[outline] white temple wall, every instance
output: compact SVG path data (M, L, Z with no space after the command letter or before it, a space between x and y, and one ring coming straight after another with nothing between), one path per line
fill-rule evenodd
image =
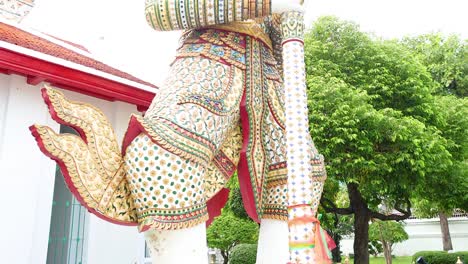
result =
M409 239L399 244L395 245L394 254L403 256L412 255L418 251L429 250L443 250L442 237L440 226L438 217L431 219L413 219L405 221L406 224L405 229L409 236ZM468 251L468 217L462 217L458 218L449 218L449 227L454 251Z
M47 107L44 103L40 91L42 84L31 86L26 83L26 78L21 76L0 74L0 203L2 207L0 221L0 263L30 264L46 263L54 184L56 163L41 153L28 128L35 123L49 126L58 132L60 126L50 118ZM110 224L89 213L87 224L88 233L85 244L86 250L86 256L83 262L88 264L107 263L124 264L133 263L143 257L144 247L143 235L138 234L136 227L124 227ZM130 114L137 111L135 106L120 102L111 102L68 91L64 91L67 97L71 99L90 103L101 109L106 114L113 126L120 142L125 132Z
M431 250L438 251L443 250L441 230L438 217L431 219L411 219L405 221L405 229L409 236L409 239L401 243L396 244L392 254L398 256L411 256L419 251ZM454 251L468 251L468 217L455 217L448 219L452 242ZM341 250L345 255L353 252L353 238L349 238L341 241Z
M47 251L48 235L54 180L55 165L38 150L36 143L27 128L35 122L49 125L54 129L58 129L58 124L54 124L48 114L37 87L27 85L24 77L13 75L6 75L0 74L0 82L2 113L2 117L0 125L0 180L2 191L0 191L0 202L2 206L2 211L0 221L0 246L1 250L0 263L45 263Z

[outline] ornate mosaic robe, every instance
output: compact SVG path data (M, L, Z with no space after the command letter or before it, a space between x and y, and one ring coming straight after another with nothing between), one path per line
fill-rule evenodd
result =
M173 229L192 226L207 220L210 212L219 212L227 197L223 188L237 168L245 207L250 217L257 221L261 218L269 218L287 220L286 175L283 90L280 65L275 57L279 57L281 53L280 45L271 40L279 40L278 17L268 17L259 22L237 22L226 25L210 26L185 32L169 75L144 116L133 116L124 142L125 160L128 168L127 179L134 199L140 230L145 230L151 227Z

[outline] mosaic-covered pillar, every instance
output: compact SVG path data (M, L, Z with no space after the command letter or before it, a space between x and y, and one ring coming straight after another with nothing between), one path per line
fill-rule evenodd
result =
M317 152L309 132L309 122L308 118L303 39L304 33L303 12L291 11L282 14L281 28L283 36L283 60L285 95L286 142L287 146L288 178L288 212L290 263L299 264L328 263L326 243L321 238L326 237L318 234L322 231L317 224L319 220L315 218L326 175L324 165L323 156Z

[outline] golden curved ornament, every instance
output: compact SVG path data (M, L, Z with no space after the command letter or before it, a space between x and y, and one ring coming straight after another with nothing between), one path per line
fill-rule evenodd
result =
M50 87L45 87L41 91L52 118L59 123L73 128L81 135L65 134L57 134L50 127L38 125L31 126L30 130L35 138L42 152L47 156L56 161L61 170L65 180L69 188L75 196L89 211L110 222L123 225L137 225L136 216L132 198L125 179L126 172L115 134L108 120L100 110L93 106L88 104L67 100L61 92Z

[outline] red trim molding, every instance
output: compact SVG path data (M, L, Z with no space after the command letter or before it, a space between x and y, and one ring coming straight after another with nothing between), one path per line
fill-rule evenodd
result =
M4 72L13 73L27 77L27 82L34 85L42 81L49 82L54 85L61 88L74 91L112 101L121 101L133 104L142 109L148 108L155 94L151 92L139 89L135 87L84 72L46 61L2 48L0 48L0 72Z
M37 85L42 82L46 80L45 79L41 77L37 76L28 76L27 78L27 82L29 85L33 85L33 86Z

